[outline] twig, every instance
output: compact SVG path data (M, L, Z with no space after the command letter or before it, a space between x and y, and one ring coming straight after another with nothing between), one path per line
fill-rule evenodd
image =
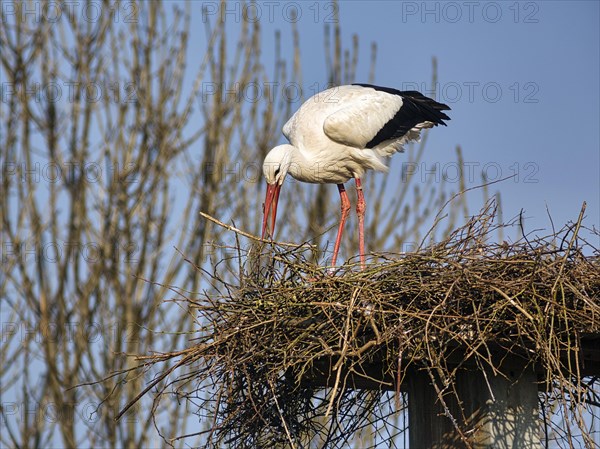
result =
M270 386L274 401L282 423L284 427L286 434L287 437L292 449L295 447L293 440L287 425L284 417L282 413L282 410L277 399L277 395L276 394L273 386L272 381L269 380L269 386Z
M518 175L516 174L504 178L492 181L479 185L468 188L457 192L448 199L440 209L436 216L433 224L423 238L418 248L422 248L424 243L436 227L439 222L443 219L442 213L448 204L458 197L469 191L485 187L513 178Z
M568 247L565 253L560 266L559 272L552 288L552 293L554 294L559 281L560 280L566 263L579 232L584 215L587 205L585 200L582 205L576 225L571 239Z
M203 212L199 212L200 215L210 221L222 227L235 233L256 241L263 243L272 243L276 245L281 246L295 248L301 248L306 247L310 249L316 248L316 245L313 245L306 242L299 244L284 242L275 241L271 239L264 239L249 233L243 231L231 225L225 223Z

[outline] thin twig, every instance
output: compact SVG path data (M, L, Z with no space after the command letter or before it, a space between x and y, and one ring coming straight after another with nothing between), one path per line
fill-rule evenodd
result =
M226 229L235 233L256 241L263 243L271 243L279 246L295 248L302 248L306 247L310 249L316 248L316 246L306 242L299 244L285 242L275 241L271 239L264 239L249 233L243 231L231 225L229 225L203 212L198 212L201 216L218 225Z

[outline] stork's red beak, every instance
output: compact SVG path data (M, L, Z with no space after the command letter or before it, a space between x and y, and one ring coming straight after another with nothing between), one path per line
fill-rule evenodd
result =
M271 219L270 234L272 239L274 235L277 208L281 185L277 182L273 184L267 184L267 189L265 202L263 205L263 215L262 238L264 239L266 234L268 217L270 212L272 212Z

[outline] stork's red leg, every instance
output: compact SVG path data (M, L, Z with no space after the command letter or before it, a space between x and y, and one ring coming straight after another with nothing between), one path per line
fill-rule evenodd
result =
M355 178L357 193L357 203L356 210L358 218L359 230L359 249L361 265L361 269L365 269L365 258L364 235L364 219L366 204L360 179L359 178Z
M335 267L336 262L340 246L341 240L342 235L345 223L349 213L350 207L350 202L348 196L346 192L343 184L337 184L340 195L341 203L341 217L338 229L336 240L334 247L334 251L332 259L332 267Z

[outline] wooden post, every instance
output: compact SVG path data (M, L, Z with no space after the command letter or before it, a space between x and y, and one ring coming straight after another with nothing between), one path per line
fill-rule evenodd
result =
M539 426L538 391L535 373L532 368L526 369L515 363L513 368L505 369L506 378L493 375L490 370L486 370L487 381L482 371L474 370L459 370L456 377L456 391L462 404L458 403L453 393L446 395L445 400L450 412L457 422L464 436L473 449L536 449L540 448ZM452 449L469 447L460 436L450 419L446 416L427 372L411 372L407 377L409 424L409 448L414 449Z

